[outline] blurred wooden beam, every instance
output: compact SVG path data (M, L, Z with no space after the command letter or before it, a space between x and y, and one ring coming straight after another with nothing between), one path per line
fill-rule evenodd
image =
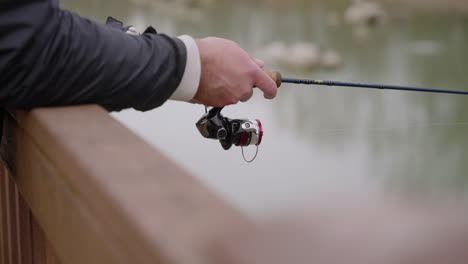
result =
M100 106L86 106L36 109L30 112L18 112L15 117L14 139L15 149L12 167L19 189L37 221L62 263L211 263L210 246L231 224L248 227L252 225L249 220L189 174L111 117Z

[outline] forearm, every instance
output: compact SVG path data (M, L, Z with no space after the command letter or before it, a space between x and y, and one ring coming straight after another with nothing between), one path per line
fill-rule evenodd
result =
M12 108L29 108L43 106L96 103L102 105L110 110L118 110L131 107L141 110L147 110L161 105L178 87L183 77L187 58L185 46L182 41L162 35L146 34L139 36L127 35L120 31L80 17L70 12L54 8L44 0L34 4L39 5L44 19L35 20L36 25L28 25L35 28L24 31L22 47L14 52L10 50L6 53L2 49L0 54L6 54L10 56L0 55L1 64L0 89L0 106ZM0 44L10 37L4 33L0 33ZM16 21L16 23L29 23L28 18L20 18L27 21ZM9 23L1 20L0 13L0 23Z

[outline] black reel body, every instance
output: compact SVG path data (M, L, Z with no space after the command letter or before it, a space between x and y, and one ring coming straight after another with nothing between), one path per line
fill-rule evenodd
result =
M224 107L216 107L211 109L200 118L196 124L197 128L204 137L212 139L219 140L224 150L231 149L232 145L244 147L245 146L254 145L258 146L261 142L263 134L263 130L261 122L259 120L237 119L232 119L222 116L221 111Z

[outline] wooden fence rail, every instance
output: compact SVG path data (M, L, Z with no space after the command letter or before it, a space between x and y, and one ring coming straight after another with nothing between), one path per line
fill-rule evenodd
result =
M0 181L0 264L105 264L109 263L188 264L275 264L292 263L296 264L321 263L454 263L468 263L468 211L465 203L425 203L373 199L356 203L339 201L336 205L327 201L323 207L309 208L270 224L254 224L190 175L108 115L106 111L96 106L35 109L30 112L18 112L5 118L1 150Z
M254 225L246 218L189 174L111 117L100 106L86 106L38 109L28 112L18 112L6 119L2 147L4 164L10 169L0 168L0 204L1 208L0 227L1 246L0 251L1 263L9 264L54 263L100 263L214 263L212 243L221 238L231 224L251 229Z

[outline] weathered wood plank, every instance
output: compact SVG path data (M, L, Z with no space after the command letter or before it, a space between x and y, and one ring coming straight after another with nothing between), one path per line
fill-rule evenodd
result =
M44 232L32 215L30 220L31 226L31 236L32 254L33 264L60 264L58 259L50 244L46 238Z
M14 208L12 208L12 201L11 203L12 197L11 193L12 191L10 185L10 178L6 173L4 168L2 168L4 171L5 196L6 200L5 206L6 210L5 217L5 223L6 228L5 233L6 237L5 239L7 246L7 248L6 246L8 258L7 256L7 263L14 263L13 260L13 255L12 234L13 230L12 229L11 216L13 212Z
M11 177L6 177L8 178L9 200L9 213L8 211L9 219L9 248L11 252L11 258L12 264L20 264L19 239L19 229L18 225L19 221L18 216L19 216L18 209L18 191Z
M30 227L29 220L29 209L19 193L13 180L10 178L9 174L4 167L0 164L1 175L0 173L1 218L1 256L0 263L17 264L31 264L31 256L29 243L31 239L29 232Z
M211 257L208 248L231 222L239 226L251 226L251 222L194 178L111 117L102 109L96 106L37 109L31 112L20 112L17 116L15 174L21 192L57 254L63 263L211 263Z
M45 238L43 232L39 226L36 221L31 221L31 235L32 251L32 255L33 263L36 264L47 264L46 251Z
M8 263L8 242L6 220L7 211L6 204L7 200L6 193L6 179L5 170L4 170L0 168L0 209L1 207L0 221L1 225L0 226L0 238L1 256L0 263L4 264Z
M72 191L61 180L61 176L41 152L34 148L29 148L35 144L20 130L17 137L22 142L17 149L17 153L25 160L34 161L26 163L18 160L17 174L18 184L38 223L32 220L33 254L34 263L47 263L47 249L44 241L50 241L52 245L65 263L122 263L110 249L111 242L99 228L99 219L94 219L86 208L80 203L79 199L75 199ZM47 239L43 238L41 228L45 231Z
M31 222L31 214L29 208L24 199L20 194L18 199L19 205L19 211L18 209L19 215L18 217L19 221L19 233L20 233L19 237L20 241L19 245L20 255L20 264L32 264L32 245Z

